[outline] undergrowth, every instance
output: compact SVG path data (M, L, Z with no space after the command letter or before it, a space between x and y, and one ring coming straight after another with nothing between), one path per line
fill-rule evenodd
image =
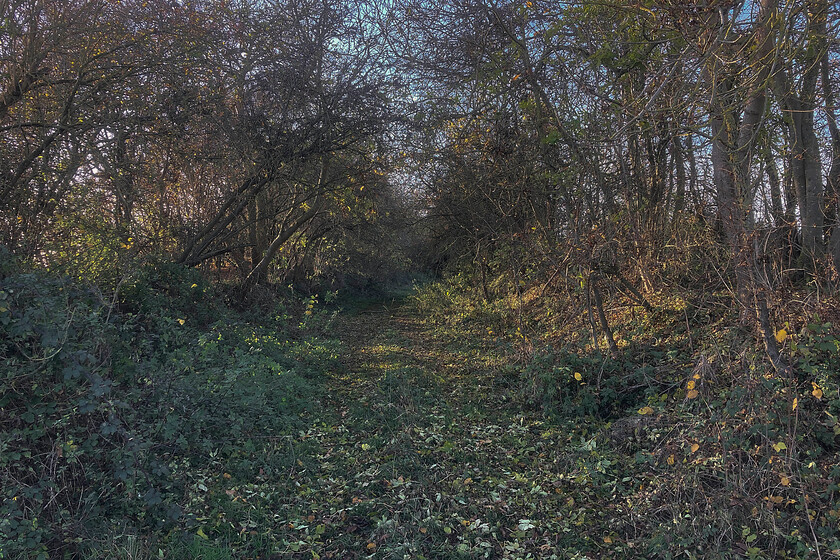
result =
M523 284L510 296L483 301L466 275L418 286L413 295L340 302L352 311L339 313L334 293L305 296L265 289L246 310L225 306L223 287L209 285L197 271L157 262L139 270L110 294L74 280L5 264L0 271L0 557L9 558L153 559L400 558L828 558L840 556L840 521L838 437L840 349L831 300L809 308L776 310L777 338L792 372L780 375L768 366L762 348L748 331L739 328L720 294L669 296L646 292L651 310L612 293L604 301L620 352L614 355L592 331L579 295Z
M840 377L840 345L837 326L819 317L834 314L837 303L826 299L817 306L784 309L776 334L791 372L776 373L753 335L737 327L737 318L716 293L704 297L647 295L653 306L650 311L616 292L606 307L621 353L612 356L599 336L595 340L584 308L574 294L546 291L543 283L523 287L514 295L483 302L469 278L461 274L419 290L414 301L429 327L453 336L466 331L504 348L509 364L505 367L516 374L520 406L540 409L545 418L570 427L591 443L584 472L609 473L599 484L636 481L613 492L614 509L609 532L596 528L612 554L646 557L699 557L800 558L840 556L840 440L838 384Z
M236 311L224 305L216 290L194 270L159 263L142 268L114 294L103 294L96 288L66 278L16 267L3 269L0 284L0 558L158 557L158 549L175 557L199 557L182 552L195 545L196 534L218 511L205 497L208 488L232 478L283 477L309 452L292 436L307 425L321 398L323 372L335 363L339 343L322 335L331 319L312 298L304 299L291 294L275 299L269 311Z

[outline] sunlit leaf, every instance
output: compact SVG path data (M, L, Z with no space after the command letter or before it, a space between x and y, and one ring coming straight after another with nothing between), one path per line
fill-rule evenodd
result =
M699 444L695 443L691 445L691 452L694 453L698 451L700 447Z
M638 414L645 415L651 414L654 412L652 408L650 406L646 406L638 410Z
M780 452L787 449L787 447L785 443L780 441L772 445L773 449L777 452Z
M693 390L695 387L695 381L693 380L689 380L686 385L686 389L691 390Z
M692 399L696 398L699 394L697 390L696 390L693 389L688 391L687 396L688 399Z
M578 381L582 381L582 374L578 372L575 372L574 374L574 378Z
M786 339L788 335L787 331L784 329L780 329L776 332L775 337L777 342L779 343L783 343Z

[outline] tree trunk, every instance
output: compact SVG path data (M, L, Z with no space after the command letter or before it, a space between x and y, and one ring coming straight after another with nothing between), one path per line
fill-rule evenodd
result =
M591 274L589 281L591 285L593 299L599 320L613 358L617 358L620 353L604 311L602 298L597 283L599 276L598 274Z
M826 30L827 2L823 0L810 0L808 8L808 22L811 29L807 43L802 50L802 63L806 69L801 79L801 88L797 93L792 76L794 67L776 69L773 82L776 96L786 115L790 138L790 166L800 212L803 258L809 262L803 263L815 275L818 269L817 263L824 253L823 231L824 227L824 189L818 141L814 124L816 90L822 59L827 46Z
M754 194L750 171L755 146L765 109L767 84L772 66L774 38L772 32L772 17L777 7L777 0L761 0L753 37L755 48L752 60L746 62L755 70L743 93L736 90L734 77L719 76L726 71L717 60L705 71L713 93L710 110L713 140L712 159L721 222L731 251L741 323L747 324L756 320L754 295L756 288L753 248L751 240L753 203ZM742 116L738 114L738 99L744 99Z
M673 162L674 162L676 179L676 192L674 196L674 206L673 211L675 220L679 215L683 211L685 203L686 189L687 180L685 166L685 160L682 143L679 137L675 135L672 140Z
M281 231L265 249L262 254L260 261L253 268L244 281L240 294L242 299L246 297L254 286L264 277L270 264L283 244L302 227L311 221L321 210L321 192L326 181L327 163L325 158L321 164L315 199L310 207L291 224L287 227L281 227Z
M840 268L840 127L838 127L837 107L835 94L830 77L830 62L827 48L821 59L821 72L825 103L825 109L831 141L831 163L828 176L828 188L829 202L828 206L829 246L829 252L832 258L834 266Z

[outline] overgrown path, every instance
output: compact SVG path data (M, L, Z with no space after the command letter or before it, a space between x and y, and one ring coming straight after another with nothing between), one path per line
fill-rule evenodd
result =
M316 465L298 475L303 489L298 496L300 541L291 548L308 549L324 557L343 558L470 558L583 557L584 552L601 557L611 555L611 540L601 523L611 515L606 500L623 483L607 477L599 484L593 484L600 474L576 460L578 453L568 453L571 431L546 423L539 412L523 410L513 374L505 375L504 352L486 337L450 336L445 331L429 329L407 306L392 309L379 305L341 318L338 329L347 351L342 366L329 381L328 409L321 424L305 436L316 440L320 451Z

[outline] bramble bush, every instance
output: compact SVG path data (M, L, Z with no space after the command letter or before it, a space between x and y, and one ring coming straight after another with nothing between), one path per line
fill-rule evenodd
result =
M95 288L49 274L5 265L0 277L0 558L47 558L82 552L115 534L168 535L171 529L195 527L197 511L189 491L194 473L223 456L232 469L251 476L258 467L256 452L263 438L291 433L303 426L321 394L319 379L324 369L336 362L337 346L321 336L330 319L311 304L299 327L288 312L245 317L221 304L218 296L195 270L159 263L140 269L118 297L104 295Z

